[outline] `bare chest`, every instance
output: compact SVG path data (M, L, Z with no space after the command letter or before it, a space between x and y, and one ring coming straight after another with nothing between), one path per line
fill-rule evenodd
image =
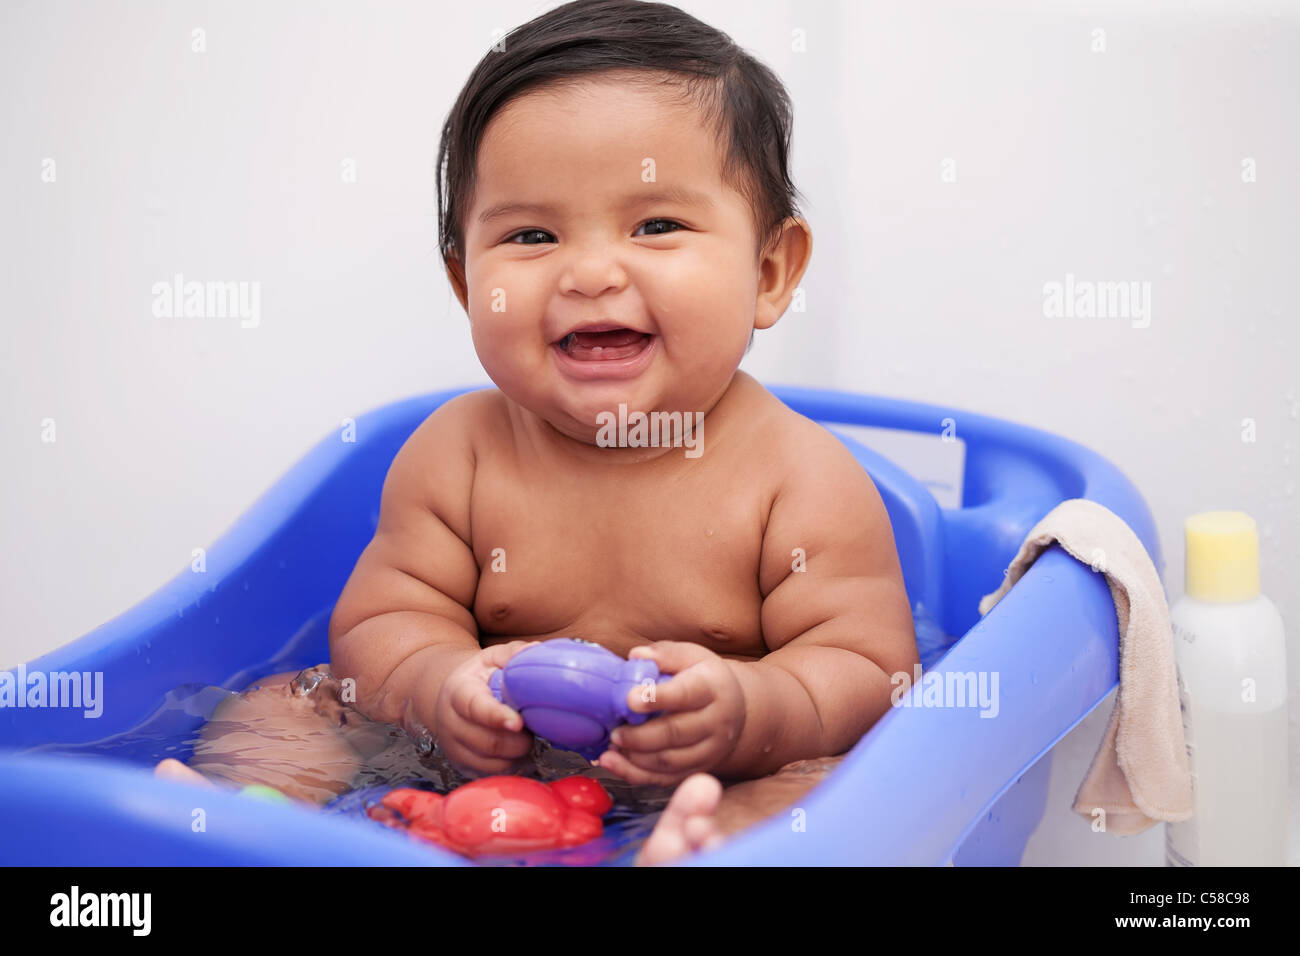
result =
M509 640L569 636L595 641L622 653L639 644L665 639L701 643L723 656L762 657L758 571L764 514L759 490L714 482L704 473L671 483L651 484L629 481L527 476L507 467L487 466L476 475L471 514L472 546L481 571L473 610L485 644Z

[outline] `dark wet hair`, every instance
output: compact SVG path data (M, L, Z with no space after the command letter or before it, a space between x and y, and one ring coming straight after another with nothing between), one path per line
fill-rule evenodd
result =
M441 255L463 261L465 220L476 183L478 150L489 121L510 101L529 91L575 82L605 71L628 70L645 73L631 80L677 86L688 100L703 110L725 148L721 178L749 201L760 251L777 237L786 218L799 215L796 190L788 173L793 111L785 87L771 70L741 49L725 34L669 4L619 0L575 0L547 12L507 33L502 51L490 50L475 67L444 123L436 166Z

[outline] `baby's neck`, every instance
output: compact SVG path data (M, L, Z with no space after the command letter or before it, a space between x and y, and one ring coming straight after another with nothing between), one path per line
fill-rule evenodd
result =
M605 414L594 442L574 437L562 431L546 419L506 398L516 427L535 440L559 454L593 463L613 465L644 465L654 462L686 466L703 455L704 448L705 418L710 442L716 442L726 433L728 422L736 417L751 398L751 389L762 387L747 374L738 370L705 409L691 412L628 412L625 406Z

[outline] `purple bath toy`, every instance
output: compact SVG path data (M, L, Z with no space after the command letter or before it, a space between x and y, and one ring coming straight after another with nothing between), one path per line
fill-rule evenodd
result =
M554 638L520 651L490 676L489 685L496 698L520 712L529 730L560 748L575 751L590 760L596 758L607 748L610 733L623 723L640 725L652 715L629 711L625 700L629 691L648 682L652 684L668 680L671 675L661 675L653 660L627 660L599 645L573 638Z

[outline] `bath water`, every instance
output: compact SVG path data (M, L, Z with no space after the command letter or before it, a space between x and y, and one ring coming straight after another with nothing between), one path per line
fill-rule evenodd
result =
M192 684L174 688L152 716L131 731L89 744L62 744L37 747L33 751L66 753L124 761L150 769L168 756L193 765L211 779L238 784L238 759L257 761L260 779L275 787L277 773L301 787L311 785L314 773L324 779L318 768L262 759L258 753L260 718L255 716L220 728L216 747L198 733L220 705L239 694L224 687ZM370 826L383 826L365 815L392 788L403 786L445 793L468 781L443 756L432 741L415 739L397 726L375 722L344 704L347 709L344 735L360 756L360 765L347 788L319 789L316 812L354 818ZM614 802L601 838L581 846L506 857L478 857L478 864L504 866L590 865L630 865L668 801L673 788L630 785L571 752L559 750L538 739L521 773L547 782L582 772L604 785ZM935 665L953 643L925 608L919 605L913 609L919 651L923 667ZM299 640L291 653L279 653L263 666L233 677L229 684L243 688L274 672L312 671L302 653L316 641ZM337 739L340 729L323 725L296 731L304 740L315 733ZM304 694L316 693L321 681L304 682ZM268 734L282 731L282 718ZM313 669L327 674L325 665ZM310 624L304 631L321 630Z

